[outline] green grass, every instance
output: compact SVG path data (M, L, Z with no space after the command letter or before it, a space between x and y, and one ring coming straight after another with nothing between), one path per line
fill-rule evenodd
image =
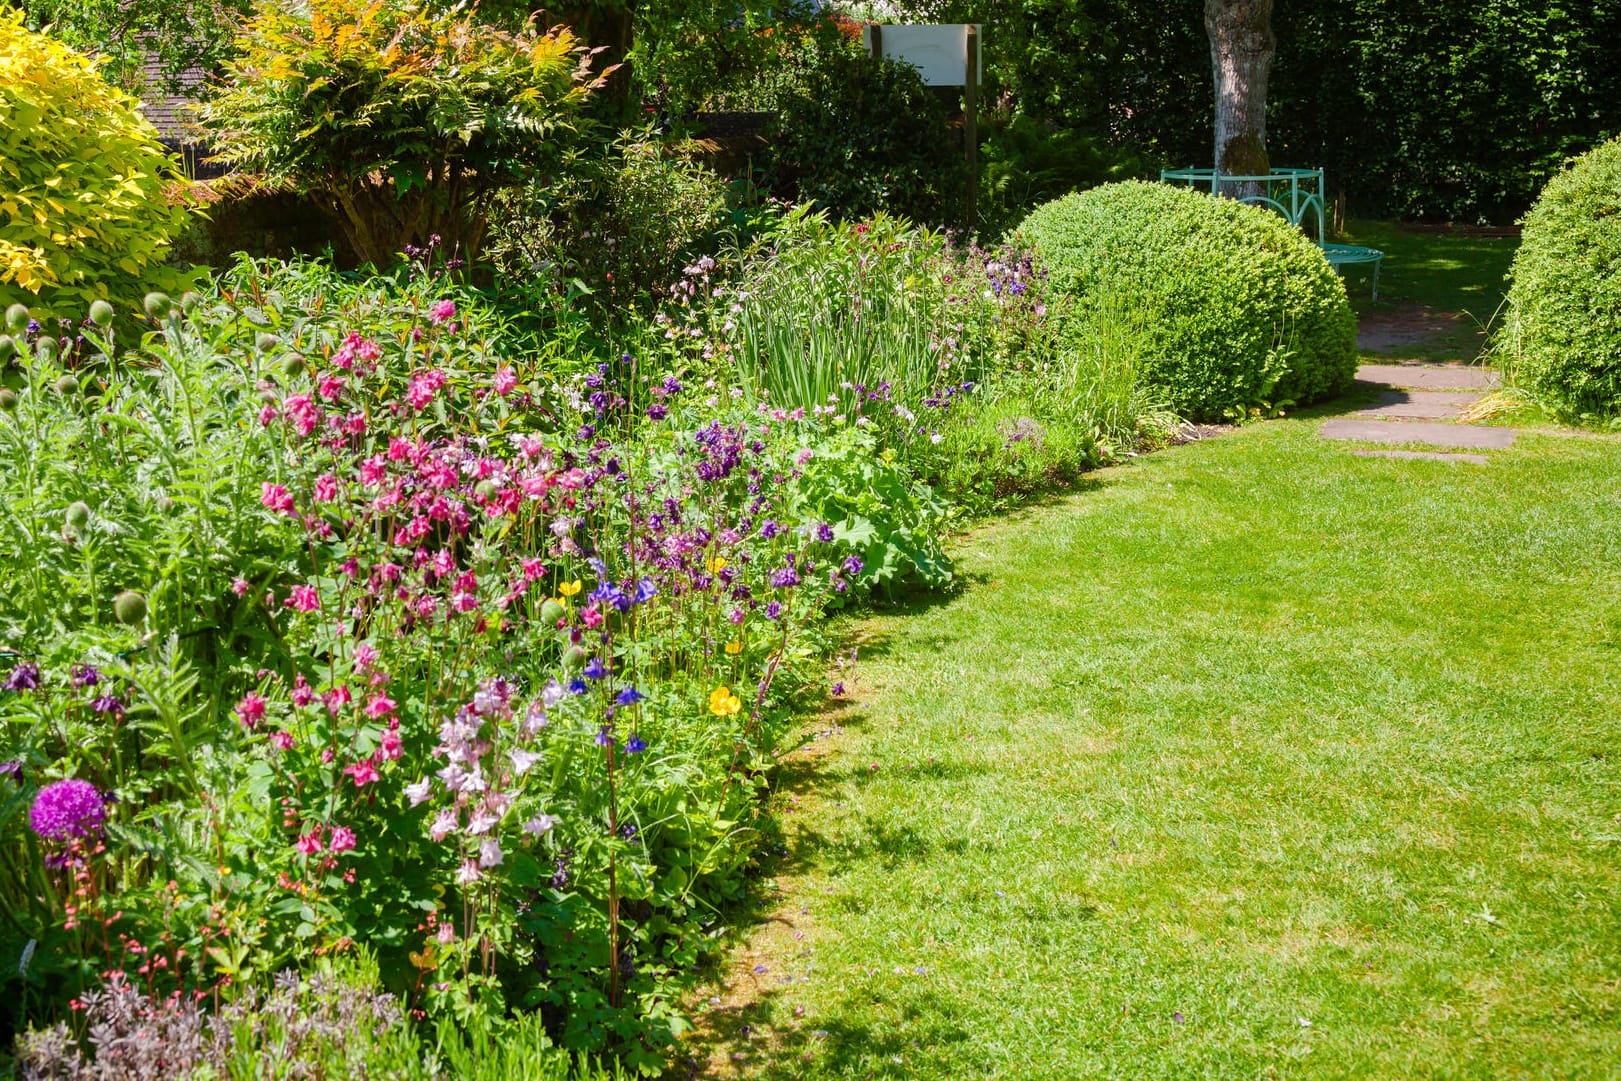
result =
M1339 241L1379 249L1385 253L1380 275L1380 299L1373 303L1369 297L1370 267L1347 267L1348 289L1360 312L1404 301L1444 310L1468 313L1471 321L1486 324L1493 320L1507 292L1506 274L1519 243L1518 238L1410 232L1391 222L1352 220Z
M1621 1077L1621 487L1621 443L1528 436L1484 466L1355 458L1300 419L1264 424L1098 474L1098 485L970 534L956 549L970 586L954 599L866 621L855 701L819 722L825 732L789 767L775 800L786 834L772 902L690 1050L711 1075L787 1078Z

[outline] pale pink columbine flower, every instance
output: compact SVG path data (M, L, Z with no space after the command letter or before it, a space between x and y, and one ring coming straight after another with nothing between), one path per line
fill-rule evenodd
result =
M328 847L330 852L339 853L356 848L356 834L349 828L339 826L332 829Z
M455 317L457 309L453 300L443 299L433 305L430 311L430 318L433 324L440 325Z
M503 397L507 396L516 388L518 381L514 371L511 367L503 366L497 368L493 380L493 388L497 394Z
M379 657L377 649L369 643L361 642L354 647L353 658L355 664L362 669L369 669L375 664Z
M456 830L458 823L457 811L453 808L443 808L429 826L429 837L436 842L443 841L445 837Z
M261 504L268 509L280 513L290 515L294 513L294 501L287 488L283 485L263 481L261 488Z
M267 700L255 692L248 692L238 703L235 710L237 717L244 728L253 729L264 716L267 704Z
M309 833L301 835L295 845L295 849L299 854L308 856L318 854L323 850L322 839L322 828L318 826Z
M291 733L279 730L269 736L269 741L273 747L284 752L293 749L296 744L296 740Z
M345 768L343 772L351 776L354 784L358 788L363 787L367 784L380 781L380 775L371 759L367 757Z
M484 877L478 862L472 859L468 859L461 864L455 879L458 884L465 885L476 883Z
M469 835L476 836L486 833L496 825L498 821L497 817L484 808L477 808L470 816L465 830Z
M339 482L334 475L328 473L322 475L315 480L313 488L314 499L318 502L330 502L338 496Z
M404 789L411 806L415 807L426 801L431 795L431 778L424 777L415 783L406 785Z
M531 835L538 836L550 831L557 819L553 816L543 814L537 814L524 823L522 828Z
M320 610L321 605L317 591L314 587L307 585L299 585L291 588L288 598L285 605L301 612L312 612Z
M530 770L535 763L543 758L542 754L522 750L515 748L509 751L509 757L512 763L515 774L521 776Z
M809 448L805 448L796 453L794 461L797 467L804 467L814 456L814 451Z
M436 932L436 937L438 942L443 945L447 945L453 943L456 937L454 926L447 922L439 925Z
M478 862L480 867L487 868L503 865L504 855L498 840L494 838L485 838L480 844L479 857Z

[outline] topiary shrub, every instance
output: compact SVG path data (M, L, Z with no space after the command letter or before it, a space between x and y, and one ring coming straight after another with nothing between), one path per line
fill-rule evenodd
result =
M1162 392L1168 405L1191 420L1239 416L1252 407L1311 402L1347 389L1356 371L1355 323L1341 282L1315 245L1276 213L1168 185L1127 181L1073 194L1039 207L1019 227L1018 234L1037 250L1050 274L1050 289L1069 297L1062 333L1078 343L1098 321L1126 317L1145 326L1141 378Z
M1551 180L1524 221L1522 242L1510 270L1509 314L1503 351L1514 380L1564 415L1614 416L1621 413L1621 142L1618 138L1576 159L1569 169Z
M133 310L151 281L151 271L162 264L171 239L185 227L189 212L166 201L164 186L179 180L151 125L135 111L137 100L105 83L89 60L49 37L26 29L18 12L0 12L0 307L20 302L59 315L82 315L95 299L110 299Z

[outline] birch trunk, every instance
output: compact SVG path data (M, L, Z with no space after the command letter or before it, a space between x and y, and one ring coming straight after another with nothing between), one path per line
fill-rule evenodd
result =
M1265 117L1268 79L1276 44L1270 21L1274 0L1205 0L1204 21L1210 44L1215 90L1214 166L1218 175L1264 175L1270 169L1265 140ZM1259 193L1263 185L1228 185L1218 193L1240 198Z

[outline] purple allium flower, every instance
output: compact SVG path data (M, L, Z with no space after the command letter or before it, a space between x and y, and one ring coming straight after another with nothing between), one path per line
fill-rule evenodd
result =
M648 744L637 735L633 734L627 742L625 749L627 754L635 754L640 753L648 748Z
M61 841L99 831L105 818L105 802L92 783L78 779L68 779L47 784L37 794L29 815L29 827L44 840Z
M633 686L628 686L617 694L615 701L622 706L630 706L645 699L645 696L641 693Z
M4 689L18 692L37 689L40 681L40 670L36 664L24 661L16 665L9 675L4 685Z

